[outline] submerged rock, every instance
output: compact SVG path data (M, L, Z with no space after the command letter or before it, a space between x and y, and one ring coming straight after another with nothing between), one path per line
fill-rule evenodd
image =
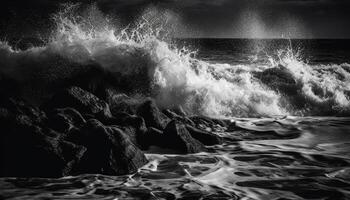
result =
M180 109L180 114L183 113L183 115L180 115L176 113L169 109L164 110L163 113L169 117L171 119L181 122L186 125L186 129L188 130L192 137L196 139L205 145L213 145L220 144L223 142L222 138L215 134L208 131L206 130L218 130L221 126L221 129L226 126L227 126L225 122L217 119L213 119L206 117L194 116L190 117L186 117L185 113L182 111L181 113L181 106ZM194 121L190 120L193 119Z
M222 120L208 117L204 116L192 116L188 118L194 123L197 128L208 131L217 131L221 132L227 129L229 122L228 120Z
M142 148L147 150L151 147L154 149L152 152L157 153L167 152L184 154L185 153L196 153L206 151L206 149L203 144L191 136L184 124L175 120L171 120L163 131L153 127L149 127L147 131L144 134L140 135L139 143ZM153 148L158 147L157 150Z
M269 87L283 93L290 95L298 95L298 88L299 90L301 86L294 78L294 77L289 70L285 67L281 65L278 65L277 67L265 69L264 71L260 72L256 72L253 74L256 78L260 79L261 82L265 84Z
M222 138L221 138L213 133L198 129L192 126L188 125L186 125L186 128L192 137L196 139L205 145L213 145L220 144L223 142Z

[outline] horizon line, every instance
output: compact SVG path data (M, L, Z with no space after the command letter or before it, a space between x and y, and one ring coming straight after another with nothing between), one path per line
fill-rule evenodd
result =
M259 38L241 37L173 37L176 39L239 39L256 40L350 40L350 38L345 38L340 37L338 38L334 37L326 38L291 38L272 38Z

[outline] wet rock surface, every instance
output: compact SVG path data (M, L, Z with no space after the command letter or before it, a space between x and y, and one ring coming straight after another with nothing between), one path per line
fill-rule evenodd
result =
M111 90L106 102L88 91L76 86L71 86L57 92L51 99L43 103L40 107L34 106L22 99L4 95L0 99L1 158L2 164L0 176L29 177L60 177L70 175L89 174L93 173L111 175L120 175L134 173L148 161L143 153L151 148L153 152L161 153L163 149L167 149L176 154L198 153L208 151L204 145L214 145L222 143L221 137L204 130L217 123L207 118L198 116L189 118L181 108L170 110L161 110L152 98L137 99Z
M198 140L194 139L188 131L185 125L175 120L171 120L173 121L169 122L165 129L163 133L164 137L163 145L167 147L173 148L179 150L184 153L196 153L200 152L205 151L205 149L204 145L199 142Z
M46 105L45 109L56 108L62 108L71 107L76 109L80 112L86 114L90 114L94 115L98 118L105 120L113 116L112 115L108 104L102 100L101 100L93 94L76 86L71 87L66 89L53 96L53 97Z
M186 128L190 134L193 138L199 141L205 145L213 145L220 144L223 142L222 138L221 138L213 133L207 131L201 130L190 125L186 125Z
M0 135L1 139L1 160L2 162L0 176L18 176L29 177L33 176L42 177L60 177L69 174L73 166L78 162L85 151L85 147L65 141L62 137L61 133L54 131L45 125L46 115L37 108L26 105L23 101L11 99L6 104L2 104L1 113L0 121L1 127Z
M148 99L138 107L137 114L144 118L145 120L145 122L148 127L152 127L157 128L161 130L164 130L168 123L170 121L168 117L161 112L154 101L155 100L149 99Z
M89 173L93 173L113 175L118 175L132 173L137 171L137 169L147 163L147 160L144 155L131 141L128 136L119 128L111 126L104 126L102 123L95 119L90 119L81 130L70 134L67 139L72 142L86 147L87 150L75 172L76 174Z

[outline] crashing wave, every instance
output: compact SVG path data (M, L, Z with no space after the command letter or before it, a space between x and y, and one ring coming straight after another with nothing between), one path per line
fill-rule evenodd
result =
M93 64L118 77L124 77L125 84L132 84L133 80L140 80L149 93L143 95L152 95L156 100L158 105L164 108L181 106L190 113L219 117L254 117L282 115L315 115L338 114L348 115L350 108L350 68L349 64L339 65L327 65L311 66L297 58L292 51L288 51L277 59L271 59L271 63L263 65L236 65L212 63L195 58L195 53L185 48L179 48L167 39L170 13L150 9L133 24L124 28L118 28L94 6L81 12L78 5L69 5L54 16L55 30L46 44L38 47L32 47L25 50L16 50L5 42L0 43L0 57L1 73L22 83L32 83L34 79L40 79L40 84L76 74L85 66ZM136 87L130 87L130 93L143 93Z

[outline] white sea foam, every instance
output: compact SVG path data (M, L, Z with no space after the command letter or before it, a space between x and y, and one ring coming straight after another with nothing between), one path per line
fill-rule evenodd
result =
M168 13L150 9L133 24L125 28L118 28L93 5L81 14L77 14L77 5L69 5L54 17L56 28L47 44L41 47L35 47L24 50L15 50L5 42L0 43L0 58L1 72L20 80L26 78L29 70L25 66L40 65L49 68L54 59L58 57L82 64L97 63L106 70L127 75L139 72L143 69L147 68L148 74L143 74L154 83L150 86L160 107L171 107L181 105L186 111L212 116L223 117L227 116L246 117L296 114L296 112L286 105L280 92L262 83L254 74L276 66L280 63L302 86L301 93L314 105L330 105L332 109L349 110L350 101L347 93L350 89L350 82L349 65L333 65L311 66L301 61L291 53L282 55L279 60L271 60L271 64L260 66L220 64L206 62L195 58L194 53L185 48L178 48L166 39L167 29L173 15ZM60 75L50 75L49 77Z

